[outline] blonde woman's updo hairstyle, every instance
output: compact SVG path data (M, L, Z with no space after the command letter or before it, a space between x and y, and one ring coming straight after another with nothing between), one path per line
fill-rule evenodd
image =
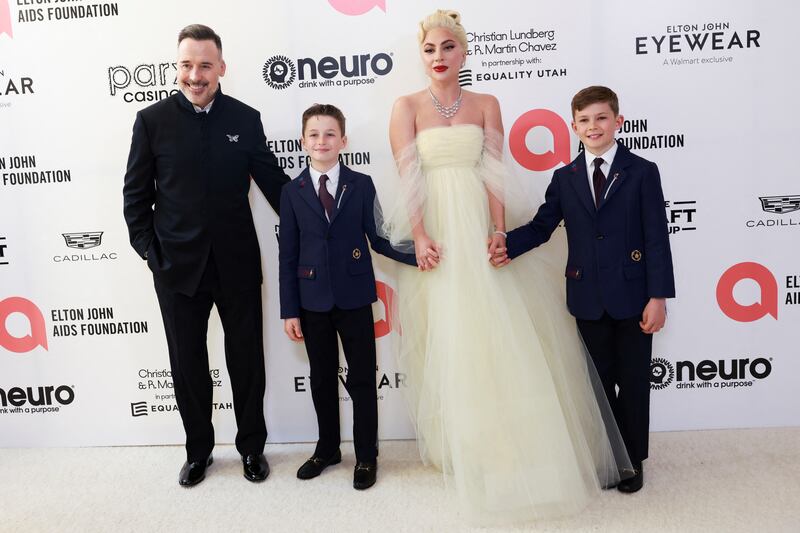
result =
M448 29L466 52L468 48L466 32L461 24L461 16L457 11L451 10L437 10L421 21L418 36L420 45L423 44L427 34L431 30L437 28L443 28Z

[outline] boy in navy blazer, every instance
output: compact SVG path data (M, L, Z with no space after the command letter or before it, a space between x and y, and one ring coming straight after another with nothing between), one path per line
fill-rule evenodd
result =
M302 118L303 144L310 157L310 166L282 189L280 215L280 237L279 270L281 314L287 336L294 341L305 341L310 367L311 393L318 421L319 437L313 456L298 469L297 477L304 480L316 477L328 466L341 462L340 442L338 376L339 360L337 334L341 339L348 366L346 388L353 402L353 434L356 459L353 484L356 489L367 489L375 483L377 467L377 421L376 348L371 304L377 300L376 285L367 238L375 251L398 261L416 266L416 256L395 251L387 240L377 235L374 214L376 194L371 177L352 170L339 162L339 153L346 146L345 119L341 111L333 105L315 104L305 111Z
M538 212L528 224L509 232L507 239L507 258L503 249L491 259L497 267L547 241L560 222L565 221L568 242L568 258L565 273L567 281L567 303L598 371L634 468L633 476L623 480L617 488L623 492L637 492L643 485L642 461L648 456L650 368L652 337L665 323L665 299L676 296L664 201L657 165L631 153L624 145L616 143L613 135L623 123L616 94L608 87L592 86L579 91L572 100L573 128L586 149L571 164L556 170Z

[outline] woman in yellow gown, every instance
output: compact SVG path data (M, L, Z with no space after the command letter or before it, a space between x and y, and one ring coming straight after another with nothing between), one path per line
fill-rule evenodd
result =
M603 487L618 483L620 470L630 466L602 390L592 382L593 370L564 303L562 276L533 253L530 259L495 270L487 259L487 253L505 246L506 208L513 195L508 184L510 175L502 163L503 128L499 104L493 96L461 90L457 76L466 59L466 36L457 12L438 10L420 23L421 56L431 86L396 100L392 113L389 136L400 175L383 213L384 231L397 247L413 246L420 268L402 267L398 282L398 308L402 332L397 359L408 376L408 398L422 459L442 471L448 484L454 486L465 511L476 522L491 523L536 519L578 512Z

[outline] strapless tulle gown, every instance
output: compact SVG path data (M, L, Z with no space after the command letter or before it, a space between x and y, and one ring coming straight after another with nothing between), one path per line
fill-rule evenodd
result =
M455 487L464 510L477 523L494 523L536 519L578 512L606 484L613 483L627 460L612 417L602 415L608 404L592 380L592 369L578 336L574 320L565 309L563 272L534 261L514 260L510 266L496 270L487 260L487 236L492 234L486 187L503 180L504 165L487 159L482 128L472 124L420 130L411 151L416 163L400 167L407 190L415 188L427 233L444 248L440 267L429 273L401 265L398 282L398 311L402 330L398 353L400 365L407 375L409 403L423 460L444 472L447 483ZM404 193L392 199L401 204L387 211L386 228L395 242L408 238L408 208L415 200Z

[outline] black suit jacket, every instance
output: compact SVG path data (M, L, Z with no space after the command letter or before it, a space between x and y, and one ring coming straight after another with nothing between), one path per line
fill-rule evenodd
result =
M260 252L248 198L251 175L277 213L281 187L290 180L278 164L276 157L268 150L259 112L219 91L209 112L198 113L181 92L137 112L123 189L125 217L132 246L141 257L145 258L157 281L175 292L194 295L212 250L222 287L227 290L259 286L262 280Z

